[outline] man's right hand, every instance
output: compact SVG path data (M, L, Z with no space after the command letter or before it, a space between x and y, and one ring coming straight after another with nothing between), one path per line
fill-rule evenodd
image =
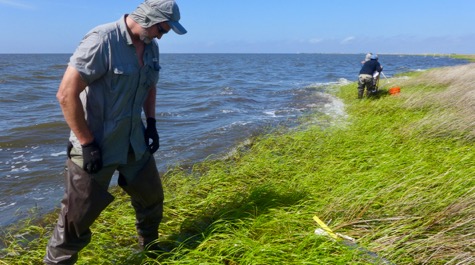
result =
M97 173L102 167L102 158L101 151L99 147L95 141L85 145L82 145L83 161L83 168L86 172L90 174L93 173Z

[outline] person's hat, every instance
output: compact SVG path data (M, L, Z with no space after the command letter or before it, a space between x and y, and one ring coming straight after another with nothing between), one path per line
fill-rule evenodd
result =
M136 22L144 28L148 28L156 24L163 22L167 22L173 31L181 35L187 33L187 30L178 22L180 19L180 12L178 6L174 0L147 0L138 6L136 10L130 14L130 17Z
M365 60L368 61L371 59L372 53L367 53L365 57Z
M371 57L371 59L376 60L378 59L378 55L376 54L372 54Z

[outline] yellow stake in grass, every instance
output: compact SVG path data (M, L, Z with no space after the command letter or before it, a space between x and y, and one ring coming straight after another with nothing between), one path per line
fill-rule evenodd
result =
M337 239L338 239L338 237L327 225L316 216L313 217L313 218L325 232L327 232L332 238Z

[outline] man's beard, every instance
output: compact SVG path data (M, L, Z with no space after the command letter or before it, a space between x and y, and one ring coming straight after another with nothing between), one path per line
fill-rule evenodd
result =
M152 38L150 38L147 31L146 30L142 30L142 31L140 35L140 40L144 42L144 43L148 45L149 44L152 42Z

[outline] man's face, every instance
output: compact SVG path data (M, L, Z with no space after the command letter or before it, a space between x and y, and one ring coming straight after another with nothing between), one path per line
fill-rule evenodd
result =
M170 27L167 22L162 22L154 25L146 29L142 29L141 33L140 34L140 38L145 44L149 44L152 42L153 38L161 39L161 38L164 34L168 33L171 28Z
M163 22L156 24L157 32L158 33L157 38L160 39L163 35L168 33L170 30L171 29L168 23L164 22Z

